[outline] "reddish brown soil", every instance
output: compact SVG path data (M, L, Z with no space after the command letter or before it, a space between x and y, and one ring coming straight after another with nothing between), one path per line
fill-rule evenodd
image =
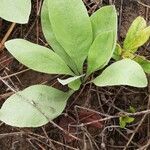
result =
M100 119L103 117L98 113L100 112L104 114L114 115L119 114L121 110L128 111L129 106L133 106L139 112L147 109L148 105L150 87L143 89L132 88L123 86L119 87L97 88L92 85L82 86L80 91L78 91L71 97L63 114L54 121L56 123L68 131L81 139L81 141L77 141L67 135L65 135L57 128L52 126L50 123L40 128L30 129L22 129L8 126L3 123L0 126L0 150L51 150L67 150L71 149L90 150L98 150L102 149L111 150L117 150L124 149L132 134L132 133L136 132L128 147L125 149L133 150L141 148L148 143L150 143L150 116L147 115L138 130L137 132L136 129L144 115L136 116L133 124L127 126L128 130L122 129L118 127L118 119L113 119L103 122L97 122L90 125L86 125L82 127L76 127L81 123L86 123ZM119 25L118 27L119 31L118 39L121 44L131 23L136 17L140 15L144 17L150 25L150 10L149 8L138 3L137 0L103 0L101 4L96 2L100 0L84 0L90 14L94 12L99 7L113 3L115 4L118 11ZM16 38L23 38L42 45L47 45L42 33L40 23L40 17L37 16L38 4L39 0L33 0L33 7L29 23L26 25L16 25L9 39ZM18 75L5 79L8 83L10 85L16 89L20 90L31 85L43 83L61 88L56 79L56 76L53 76L35 72L31 70L29 70ZM0 76L5 77L9 74L16 73L26 69L26 68L13 59L8 53L5 48L0 54ZM0 81L0 105L2 105L6 98L12 94L8 87ZM11 24L5 21L0 22L0 40L4 37ZM139 50L139 53L150 58L150 44L148 43ZM150 5L150 0L140 0L145 4ZM68 125L73 123L77 126L68 129ZM75 109L76 104L80 108ZM91 109L87 112L86 108ZM150 149L150 146L145 149ZM94 113L90 110L96 111ZM64 87L63 90L67 90Z

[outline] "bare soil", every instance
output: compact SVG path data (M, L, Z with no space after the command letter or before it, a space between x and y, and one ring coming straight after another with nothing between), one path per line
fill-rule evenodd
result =
M58 129L58 128L50 124L51 123L39 128L19 128L11 127L1 122L0 123L0 150L71 150L69 149L76 150L78 149L83 150L99 150L103 149L108 150L150 150L150 114L140 113L144 110L150 109L150 84L147 88L141 89L128 87L124 86L116 87L98 88L90 84L91 85L82 86L80 90L75 93L70 99L64 112L61 116L54 120L55 123L75 136L82 140L76 140ZM57 87L67 91L67 87L63 87L56 81L57 75L54 76L40 73L30 70L26 68L18 62L8 53L6 49L3 49L0 53L0 75L7 83L6 85L0 80L0 106L10 95L14 94L10 90L7 85L9 85L18 90L24 89L24 88L34 84L45 84ZM139 15L144 17L150 25L150 0L102 0L104 1L96 0L84 0L90 15L100 7L105 5L112 4L116 6L118 13L118 27L119 31L118 38L118 42L121 43L124 39L127 31L132 21ZM47 44L42 34L42 31L40 23L40 17L37 13L41 6L42 0L32 0L33 7L29 23L25 25L16 25L8 39L19 38L24 38L32 42L47 46ZM121 129L119 126L118 118L109 119L105 114L112 116L118 115L123 111L127 112L130 106L134 107L139 114L135 116L135 120L132 124L128 125L126 129ZM4 38L6 32L10 29L11 23L1 20L0 21L0 40ZM138 52L150 59L150 43L146 43ZM107 120L102 122L96 121L103 118ZM7 75L13 75L10 77ZM70 126L72 124L75 126ZM79 125L83 124L83 126Z

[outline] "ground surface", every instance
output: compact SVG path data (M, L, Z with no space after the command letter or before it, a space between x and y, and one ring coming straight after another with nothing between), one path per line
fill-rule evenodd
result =
M82 86L80 92L77 92L71 97L63 114L54 121L57 124L77 137L79 137L82 141L78 141L66 135L56 127L52 126L50 123L40 128L32 129L27 129L13 128L0 122L0 150L67 150L71 149L90 150L98 150L102 149L111 150L133 150L137 149L142 150L150 149L150 116L143 113L142 115L142 110L150 109L150 87L143 89L139 89L121 86L122 87L97 88L92 85ZM59 86L56 79L57 76L52 76L39 73L29 70L20 64L8 54L5 48L0 53L0 75L7 83L6 85L0 80L0 105L2 105L6 98L12 94L7 85L10 85L17 90L20 90L33 84L44 83L48 85ZM150 0L104 0L99 2L99 0L84 0L90 14L94 12L99 7L110 4L115 4L118 11L119 25L119 32L118 39L120 43L123 41L127 30L132 21L139 15L143 16L150 25ZM37 12L40 8L42 0L33 0L33 7L29 23L26 25L15 25L9 39L16 38L23 38L42 45L47 45L43 36L40 24L40 17ZM109 119L105 114L112 115L116 115L122 111L128 111L129 106L133 106L140 115L136 115L133 123L127 126L127 129L123 129L119 128L118 119ZM0 39L3 39L10 28L11 23L0 20ZM139 53L150 58L150 44L148 43L138 51ZM91 123L94 121L102 119L103 117L107 121ZM84 123L84 126L79 127L80 123ZM70 127L69 124L74 124L74 127ZM7 75L13 75L10 77Z

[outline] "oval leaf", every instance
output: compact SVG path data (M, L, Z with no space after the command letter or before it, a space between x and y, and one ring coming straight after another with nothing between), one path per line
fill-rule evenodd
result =
M9 52L20 62L26 66L36 71L53 74L63 74L74 75L72 72L62 59L56 54L51 50L42 46L37 45L22 39L16 39L5 42L5 45Z
M94 31L94 37L96 37L100 34L104 32L109 32L107 31L113 30L117 37L117 15L116 11L115 6L111 5L113 6L105 6L96 11L90 18L92 23L93 33Z
M128 43L128 47L125 47L129 49L127 50L132 53L136 52L138 48L148 41L150 36L150 26L140 31L135 35L134 34L134 38L129 42Z
M9 21L23 24L28 22L29 17L31 10L31 0L1 0L0 3L0 17L2 17L4 19Z
M143 33L144 35L140 36L141 33L140 32L146 28L146 22L144 18L139 16L139 17L136 18L131 25L127 33L123 46L124 49L134 53L137 49L139 47L137 44L137 47L135 43L139 42L143 39L141 38L145 38L146 35L146 40L147 39L148 41L146 34L145 36L145 33ZM141 47L141 44L140 45Z
M19 127L38 127L43 125L47 123L51 120L52 120L61 114L64 109L66 105L66 102L70 95L70 93L65 93L54 88L44 85L36 85L29 87L24 90L20 92L18 92L7 99L3 105L0 111L0 120L4 122L9 125Z
M96 78L92 81L95 85L100 86L109 86L122 85L126 85L136 87L146 87L147 85L147 79L145 74L142 68L139 64L132 60L128 59L123 59L123 60L116 62L111 65L104 70L101 75Z
M90 17L94 34L95 39L91 47L90 48L88 55L88 68L87 73L88 75L97 70L105 66L109 61L112 56L116 45L117 33L117 15L116 10L114 6L105 6L98 10Z
M78 69L81 74L82 70L84 60L87 56L89 48L92 42L92 35L93 37L91 23L86 9L82 1L83 0L58 0L60 1L49 0L48 3L49 15L52 27L53 30L57 40L76 64Z
M44 0L42 7L41 14L41 20L42 28L44 35L46 39L49 44L58 55L65 61L68 66L70 66L73 71L76 72L77 75L77 69L75 63L73 61L63 48L59 43L56 38L53 32L51 24L49 17L48 4L48 0Z
M91 47L90 48L88 55L88 68L87 73L88 75L97 70L109 61L112 56L113 53L116 45L116 40L115 35L113 31L109 31L111 32L105 32L101 34L98 35L94 41Z

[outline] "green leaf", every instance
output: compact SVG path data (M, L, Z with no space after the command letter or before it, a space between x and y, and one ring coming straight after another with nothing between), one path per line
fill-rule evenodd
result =
M93 39L92 29L90 19L88 15L87 11L82 1L83 0L58 0L60 1L49 0L48 3L49 15L52 27L53 30L57 40L76 64L79 71L81 74L83 67L83 63L87 57L88 51Z
M123 118L126 123L132 123L135 119L135 118L127 116L126 116Z
M0 3L0 17L2 17L4 19L9 21L23 24L28 22L29 17L31 10L31 0L1 0Z
M62 59L56 54L51 50L42 46L37 45L22 39L16 39L5 42L5 45L9 52L20 62L26 66L36 71L53 74L63 74L74 75L72 72Z
M112 56L116 45L117 33L117 17L116 10L114 6L105 6L98 10L90 17L92 24L95 39L90 49L88 55L88 69L87 73L88 75L97 70L105 66L109 61Z
M59 43L56 38L53 32L51 24L49 17L48 4L48 0L44 0L42 7L41 14L41 20L42 28L44 35L46 39L49 44L53 49L66 63L69 67L71 67L72 70L77 73L77 69L75 63L73 61L63 48Z
M119 123L121 128L125 128L126 124L127 124L123 119L123 117L120 117L119 119Z
M90 18L92 23L92 26L94 34L94 38L95 38L100 34L104 32L109 32L107 31L113 30L115 34L116 37L117 35L117 15L116 11L115 6L111 5L113 6L105 6L96 11Z
M131 106L129 108L129 112L134 113L136 112L135 108Z
M127 58L134 59L135 57L135 55L129 51L123 51L122 54L122 58Z
M150 61L148 60L143 56L135 55L137 56L133 59L140 64L144 70L145 72L149 74L150 72Z
M122 52L122 48L121 47L117 42L115 50L112 57L114 59L117 61L121 59Z
M129 46L128 48L132 50L128 50L132 52L132 53L136 52L137 49L149 40L150 34L150 26L146 28L141 31L140 31L134 36L134 40L133 38L132 40L129 44L128 42Z
M81 85L81 80L79 79L76 80L68 84L68 87L75 91L79 90L79 89Z
M63 85L66 85L84 76L86 75L84 74L79 76L70 77L66 79L62 79L64 80L58 78L57 80Z
M97 70L101 67L105 65L104 64L108 63L110 59L111 58L114 51L115 45L116 47L116 39L113 31L108 31L110 32L105 32L101 34L98 35L94 41L91 47L90 48L88 55L88 68L87 73L88 75Z
M66 105L67 99L70 97L71 93L66 93L51 87L44 85L35 85L30 87L29 87L22 91L16 93L7 99L4 103L0 111L0 120L4 122L9 125L19 127L38 127L43 125L47 123L51 120L52 120L61 114L64 109Z
M104 70L101 75L100 75L92 81L95 85L100 86L109 86L122 85L126 85L136 87L146 87L147 85L147 79L145 74L142 68L139 64L132 60L128 59L124 59L120 61L115 62Z
M132 123L135 119L135 118L127 116L123 116L119 118L120 127L122 128L126 128L125 127L127 123Z
M150 35L150 27L147 27L146 29L146 23L145 19L141 17L137 17L133 22L130 27L127 33L123 46L124 49L129 51L133 53L137 51L135 50L139 49L137 48L141 46L149 39Z

